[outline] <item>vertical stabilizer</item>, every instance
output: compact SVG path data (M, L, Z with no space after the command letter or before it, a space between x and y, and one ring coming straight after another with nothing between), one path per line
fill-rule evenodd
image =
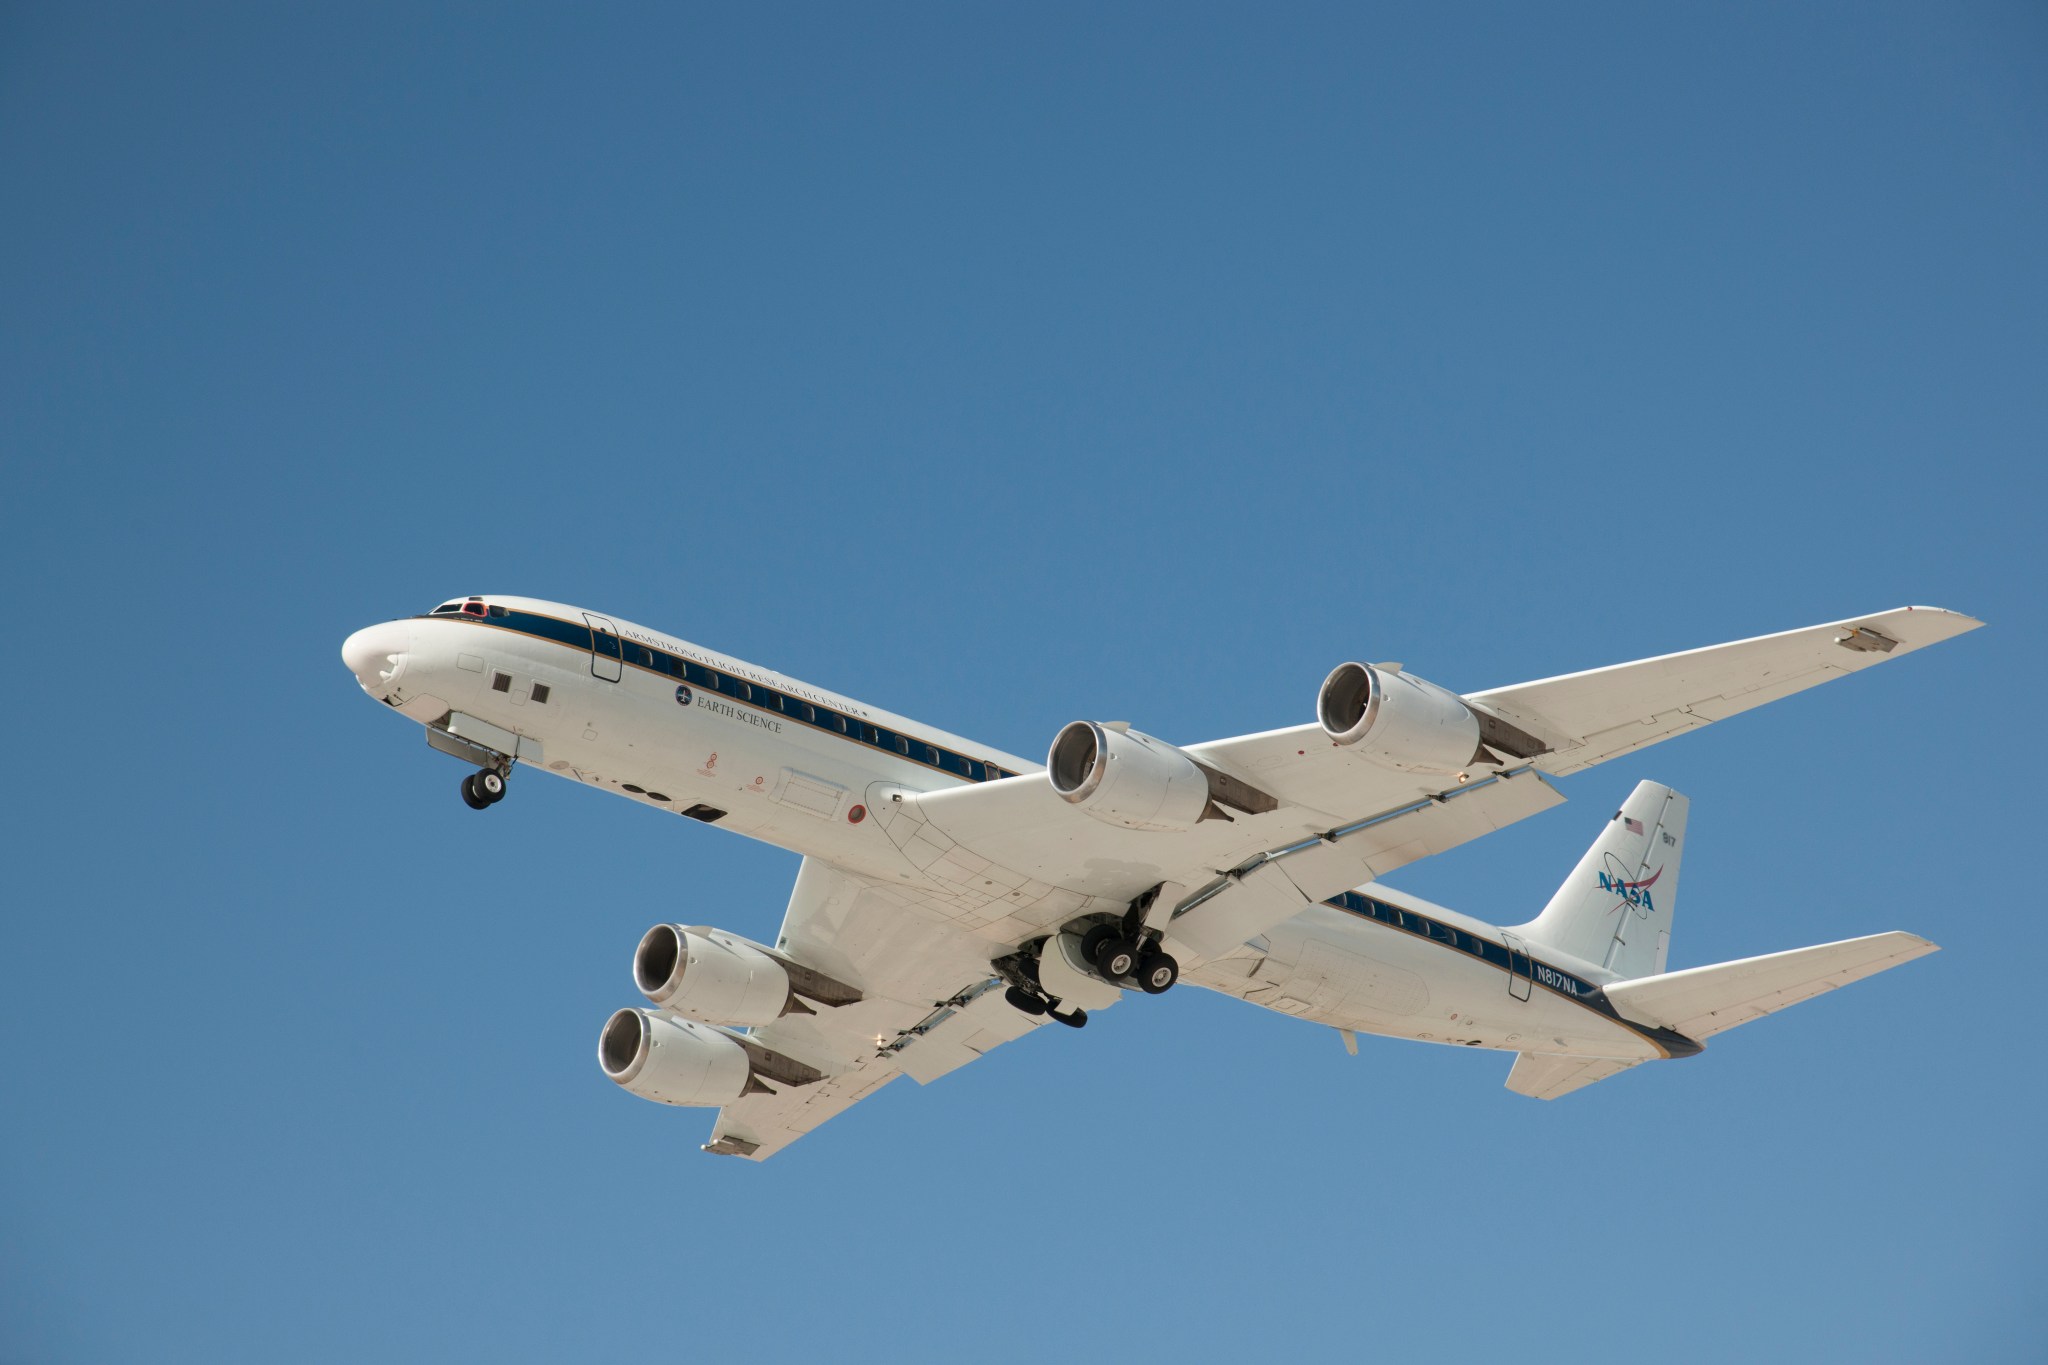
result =
M1537 918L1515 932L1631 979L1665 971L1688 808L1687 798L1658 783L1640 782Z

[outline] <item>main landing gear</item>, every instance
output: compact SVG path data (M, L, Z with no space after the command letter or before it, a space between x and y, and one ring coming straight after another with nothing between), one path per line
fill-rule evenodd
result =
M1128 978L1147 994L1163 994L1177 982L1179 971L1177 961L1144 935L1130 936L1117 924L1097 924L1082 937L1082 953L1107 980L1119 984Z
M507 783L503 773L495 769L483 769L464 777L461 786L462 799L471 809L481 810L503 799L507 790Z

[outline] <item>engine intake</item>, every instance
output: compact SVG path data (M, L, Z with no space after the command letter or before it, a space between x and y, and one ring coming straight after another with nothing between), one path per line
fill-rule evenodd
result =
M788 1012L792 1000L790 976L784 965L759 946L722 931L663 924L648 930L635 950L633 968L635 984L642 993L668 1013L700 1022L730 1026L760 1026L771 1022Z
M1052 787L1062 797L1103 822L1134 829L1173 831L1190 829L1210 810L1211 788L1209 774L1183 751L1139 732L1077 720L1059 731L1048 754L1047 767Z
M1492 761L1482 754L1480 721L1457 694L1406 673L1354 662L1333 669L1317 696L1317 715L1323 731L1337 744L1351 747L1362 757L1401 771L1444 774L1462 773L1477 761Z
M623 1088L648 1100L680 1106L721 1106L738 1099L753 1085L753 1067L746 1049L737 1039L695 1021L672 1019L650 1010L620 1009L605 1023L597 1053L604 1073Z

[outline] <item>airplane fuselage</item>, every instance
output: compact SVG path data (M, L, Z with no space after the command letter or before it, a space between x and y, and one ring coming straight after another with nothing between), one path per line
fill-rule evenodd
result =
M369 694L428 728L436 745L454 753L485 751L655 808L717 825L833 865L887 887L916 887L930 874L884 826L894 797L1041 773L1042 765L614 617L532 598L492 597L446 604L433 613L372 627L350 638L343 655ZM1682 1055L1697 1049L1680 1037L1622 1020L1601 993L1616 978L1596 965L1547 951L1540 960L1503 929L1375 884L1316 905L1239 948L1188 968L1183 980L1336 1029L1454 1045L1617 1058ZM1001 952L998 913L979 924L956 916L940 927L961 954Z

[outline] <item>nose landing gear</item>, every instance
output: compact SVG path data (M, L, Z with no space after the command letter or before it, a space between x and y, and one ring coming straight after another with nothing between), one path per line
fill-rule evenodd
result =
M471 809L481 810L503 799L508 789L504 774L496 769L483 769L464 777L461 786L462 799Z

